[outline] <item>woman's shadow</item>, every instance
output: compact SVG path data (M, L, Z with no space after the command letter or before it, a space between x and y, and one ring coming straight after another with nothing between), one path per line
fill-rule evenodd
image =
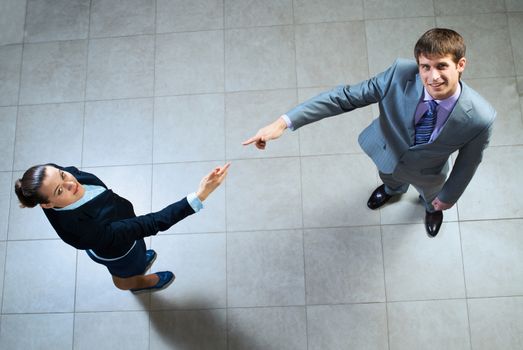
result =
M150 304L147 303L148 298L137 298L143 306L149 312L150 320L150 349L169 349L190 350L197 349L224 350L228 348L227 308L216 309L205 305L205 297L200 298L196 295L189 300L185 297L183 303L164 296L160 292L150 294ZM251 348L239 329L234 329L234 349L246 349ZM161 305L161 308L152 309L152 305Z

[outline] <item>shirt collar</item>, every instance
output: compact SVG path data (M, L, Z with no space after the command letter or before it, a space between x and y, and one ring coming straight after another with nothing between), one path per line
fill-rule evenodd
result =
M454 94L447 98L443 100L435 100L441 108L443 108L448 111L450 112L453 108L457 101L460 95L461 91L461 83L458 83L457 89L456 90ZM433 98L428 92L424 86L424 94L423 101L427 101L434 100Z

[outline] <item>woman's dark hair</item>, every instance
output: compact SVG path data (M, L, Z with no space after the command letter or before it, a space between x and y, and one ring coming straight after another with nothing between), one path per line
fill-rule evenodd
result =
M20 202L20 206L32 208L39 204L44 204L49 202L48 198L40 193L39 190L42 185L42 183L46 176L45 169L46 165L37 165L30 168L24 173L22 178L17 180L15 184L15 192Z
M452 60L457 64L460 59L465 56L466 48L464 41L461 35L453 30L444 28L433 28L424 33L417 42L414 49L414 55L417 62L419 63L419 58L422 54L428 58L432 56L445 56L450 54L452 56Z

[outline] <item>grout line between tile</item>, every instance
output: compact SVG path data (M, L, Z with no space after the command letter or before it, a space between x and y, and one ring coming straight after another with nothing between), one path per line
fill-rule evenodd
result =
M157 33L158 5L157 0L154 1L154 25L153 68L152 97L151 95L152 103L152 112L151 135L151 150L150 179L150 194L149 211L153 212L154 192L154 173L155 175L154 154L155 151L154 146L155 135L156 115L156 66L158 38ZM151 349L151 335L153 327L152 326L151 314L152 310L152 294L147 295L148 308L145 308L148 318L148 348ZM153 239L156 235L149 237L150 250L153 246Z
M390 336L389 315L389 306L387 289L386 276L386 267L384 250L383 235L383 227L384 226L380 225L380 235L381 251L382 255L383 275L384 290L385 304L385 315L386 319L387 335L387 343L389 350L390 348Z
M90 33L92 9L92 0L89 3L89 16L88 23L87 36L85 44L85 66L83 100L82 126L81 145L80 162L80 166L83 167L84 157L85 137L86 115L86 103L87 92L89 64ZM73 302L73 318L72 341L72 347L74 350L74 346L76 323L76 310L78 287L79 256L78 250L76 250L75 283L74 287Z
M301 210L301 226L299 229L301 232L302 241L303 273L304 301L305 332L306 342L306 349L310 348L309 339L309 325L308 314L307 285L306 261L305 236L304 212L303 189L303 167L301 146L302 142L299 129L297 133L298 141L299 173L300 173L299 185ZM297 52L296 24L295 17L294 0L291 4L292 12L293 45L294 61L295 91L295 100L298 105L299 102L299 97L298 88L299 84Z
M226 178L223 185L224 199L224 208L225 248L225 311L225 348L229 349L229 310L228 287L228 218L227 195L228 182ZM227 70L226 59L227 45L226 41L225 18L226 15L225 10L225 0L222 0L222 27L223 55L223 124L224 128L223 132L224 142L224 157L226 162L228 162L227 153L227 93L226 89L227 81Z
M463 280L464 283L465 301L467 313L467 317L469 341L469 345L471 350L472 350L472 335L470 319L470 312L468 302L468 291L467 287L466 278L463 249L463 242L461 229L461 225L458 221L458 228L460 244L461 260L462 264Z

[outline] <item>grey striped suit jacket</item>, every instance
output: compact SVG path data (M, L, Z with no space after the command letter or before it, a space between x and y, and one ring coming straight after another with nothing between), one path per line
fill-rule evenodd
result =
M433 143L414 146L414 114L423 92L423 85L418 73L418 68L415 61L399 59L385 71L368 80L352 85L340 86L319 95L299 105L286 113L295 129L310 123L375 103L379 103L379 116L359 135L359 143L362 148L371 158L382 173L398 175L400 179L408 179L409 183L423 187L444 184L437 198L448 203L455 203L468 185L482 159L483 150L487 147L496 113L492 106L471 88L461 81L462 91L456 104L441 132ZM449 157L455 151L459 152L451 172L447 179Z

